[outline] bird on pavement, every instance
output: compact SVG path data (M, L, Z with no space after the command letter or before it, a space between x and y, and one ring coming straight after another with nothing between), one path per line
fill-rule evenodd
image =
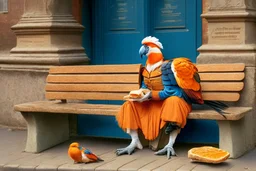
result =
M71 143L68 150L68 154L70 158L74 160L74 163L87 163L94 162L103 161L103 160L94 154L88 149L84 148L85 147L80 146L78 142L74 142L72 143Z

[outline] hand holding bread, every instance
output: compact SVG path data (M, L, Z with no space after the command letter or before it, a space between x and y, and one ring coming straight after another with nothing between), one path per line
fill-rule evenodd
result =
M150 99L151 95L151 91L148 89L140 89L138 90L134 90L130 91L129 95L125 96L124 97L125 100L136 101L142 102Z

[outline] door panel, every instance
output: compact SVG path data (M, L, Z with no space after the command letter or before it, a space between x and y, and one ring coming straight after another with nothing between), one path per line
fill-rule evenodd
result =
M95 39L95 47L100 47L101 51L99 52L98 48L94 48L94 55L96 59L93 60L93 63L101 64L134 63L140 63L142 62L138 54L138 51L141 45L141 41L145 36L145 31L144 26L147 21L146 20L145 12L147 5L146 1L142 0L96 0L94 3L96 7L94 12L96 17L94 26L96 30L94 35Z
M143 8L144 2L141 0L109 0L107 4L105 15L107 19L105 20L104 41L104 58L103 62L108 64L115 63L141 63L138 53L138 49L140 46L140 42L144 36L144 6Z

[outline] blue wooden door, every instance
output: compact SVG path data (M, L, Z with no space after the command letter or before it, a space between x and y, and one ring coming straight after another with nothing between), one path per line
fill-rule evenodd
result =
M92 64L112 64L145 63L145 59L141 59L138 53L141 44L141 40L146 36L152 35L160 39L164 47L163 52L165 59L169 59L182 56L189 57L194 63L198 54L196 50L201 44L201 21L200 17L201 11L201 1L197 0L92 0L94 1L86 0L92 11L88 19L88 11L84 17L83 23L88 24L87 20L91 19L92 28L91 29L91 39L92 44L88 45L89 34L84 35L85 49L89 50ZM94 116L79 116L78 121L78 133L82 135L127 138L128 136L118 127L114 117ZM186 142L217 142L218 130L215 122L203 121L196 121L190 120L185 128L181 133L177 141ZM201 128L210 136L206 139L202 134ZM112 103L104 101L103 103ZM120 104L123 102L115 102ZM88 8L88 5L83 8Z

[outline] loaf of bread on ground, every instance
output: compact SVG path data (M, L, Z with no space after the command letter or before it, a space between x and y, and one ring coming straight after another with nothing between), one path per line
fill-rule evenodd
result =
M208 163L211 163L215 164L223 162L228 159L228 158L230 155L228 152L221 149L209 146L202 146L204 147L199 147L190 149L188 152L188 158L192 159L192 161Z

